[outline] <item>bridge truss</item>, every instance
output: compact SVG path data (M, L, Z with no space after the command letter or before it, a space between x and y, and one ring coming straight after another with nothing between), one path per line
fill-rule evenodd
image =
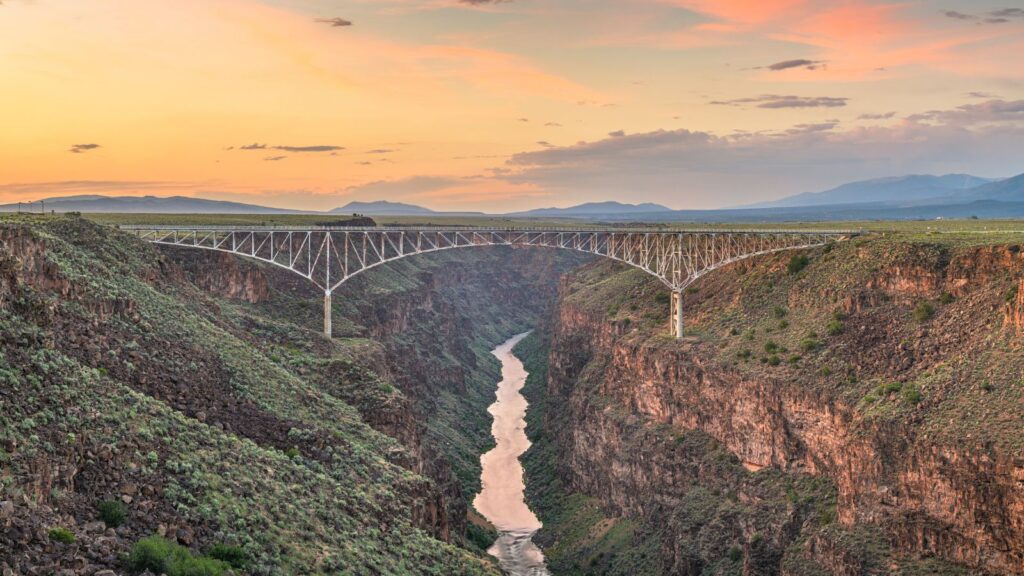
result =
M682 291L701 277L719 268L744 259L782 251L806 249L845 239L858 233L850 231L736 230L516 229L466 228L415 228L241 227L121 226L125 230L151 243L225 252L256 259L301 275L325 292L324 333L331 336L331 294L350 278L380 265L409 256L458 248L485 246L531 246L570 249L609 258L643 270L656 277L672 291L672 332L681 337L683 324Z

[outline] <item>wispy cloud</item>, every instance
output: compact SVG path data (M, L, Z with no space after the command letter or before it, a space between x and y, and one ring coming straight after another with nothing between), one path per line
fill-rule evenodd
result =
M287 156L272 156L264 158L264 161L270 162L274 162L281 161L287 159Z
M100 144L89 143L91 144L75 144L68 150L72 153L79 154L101 148Z
M711 101L710 104L717 105L739 106L752 105L759 108L772 109L828 107L843 107L847 105L849 98L841 97L806 97L791 95L777 95L768 94L755 97Z
M809 70L817 70L824 67L827 61L819 60L797 59L778 62L758 69L766 69L770 71L780 71L798 68Z
M332 27L348 27L354 25L351 21L338 17L333 18L321 19L315 19L316 22L330 25Z
M241 146L237 149L245 151L254 151L275 150L293 153L314 153L335 152L344 150L345 148L340 146L330 145L295 146L285 145L279 145L271 146L259 143L255 143Z
M895 117L896 113L894 112L888 112L884 113L872 113L862 114L857 118L860 120L880 120L891 119Z

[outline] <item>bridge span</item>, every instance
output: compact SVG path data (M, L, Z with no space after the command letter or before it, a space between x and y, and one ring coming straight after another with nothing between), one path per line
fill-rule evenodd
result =
M856 236L858 231L761 230L581 228L382 227L226 226L159 226L121 225L121 229L155 244L219 251L251 258L286 269L307 279L324 292L324 335L332 336L331 303L333 292L352 277L380 265L409 256L449 249L484 246L530 246L569 249L609 258L640 269L658 278L672 293L670 318L673 336L681 337L683 333L683 290L701 277L719 268L744 259L777 252L812 248Z

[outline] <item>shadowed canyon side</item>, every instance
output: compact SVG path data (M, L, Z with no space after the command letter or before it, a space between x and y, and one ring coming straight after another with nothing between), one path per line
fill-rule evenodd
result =
M691 336L679 346L660 336L663 320L653 312L660 288L633 273L597 262L563 283L558 311L532 345L526 364L532 375L549 363L545 379L528 382L526 395L535 414L528 429L534 445L526 459L529 501L546 526L538 536L554 573L631 574L909 574L1024 573L1024 479L1020 280L1024 267L1020 245L977 246L953 241L925 243L874 238L811 253L805 269L781 257L743 264L706 279L687 295L688 305L700 312L687 328Z

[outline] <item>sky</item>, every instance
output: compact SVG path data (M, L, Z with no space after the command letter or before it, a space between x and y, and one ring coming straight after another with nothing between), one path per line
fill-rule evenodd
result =
M76 194L190 196L323 211L354 201L391 200L446 210L504 212L593 201L655 202L681 210L744 205L870 178L919 173L1008 177L1024 171L1024 0L0 0L0 204Z

